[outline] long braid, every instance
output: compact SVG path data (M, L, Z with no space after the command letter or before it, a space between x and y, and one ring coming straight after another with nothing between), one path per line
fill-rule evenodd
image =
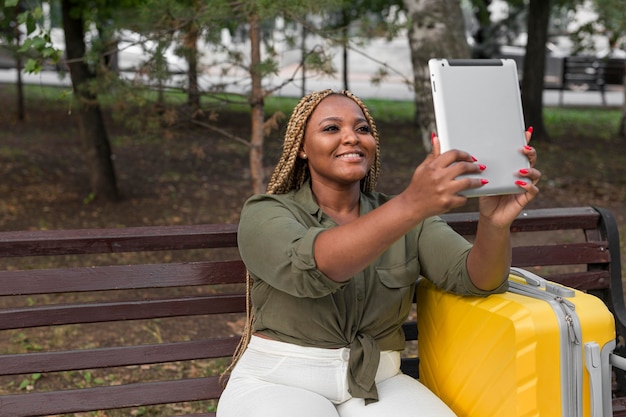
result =
M281 157L274 170L267 187L267 194L285 194L292 190L300 188L309 178L308 163L297 155L302 147L307 123L312 113L322 100L331 95L342 95L351 99L360 107L369 125L376 144L376 148L374 162L367 175L361 182L361 190L365 192L374 191L380 171L380 151L378 131L371 115L364 103L356 96L348 90L337 92L331 89L327 89L312 93L302 98L295 107L289 120L286 130ZM247 271L246 278L246 321L240 341L234 353L232 361L228 368L221 375L221 382L225 382L224 378L233 368L245 350L250 340L252 333L252 326L254 319L251 300L251 289L253 284L251 276Z
M283 151L280 159L275 168L267 188L268 194L280 194L285 193L299 186L298 181L304 181L308 176L308 170L306 161L298 158L298 153L301 148L307 123L310 115L321 101L334 92L331 90L324 90L312 93L302 98L296 106L293 111L287 126L283 146Z

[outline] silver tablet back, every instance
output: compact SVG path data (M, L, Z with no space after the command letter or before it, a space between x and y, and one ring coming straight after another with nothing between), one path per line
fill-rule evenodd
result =
M518 193L524 191L515 184L520 169L529 167L528 159L522 154L522 149L525 144L525 128L516 66L514 60L504 59L494 59L486 60L478 59L460 60L430 59L429 64L437 131L442 147L442 152L452 149L460 149L468 152L476 158L480 164L484 164L488 168L476 177L488 179L489 183L478 189L467 190L461 194L471 197Z

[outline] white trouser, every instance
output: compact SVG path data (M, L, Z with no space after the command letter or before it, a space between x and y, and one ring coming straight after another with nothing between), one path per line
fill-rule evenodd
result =
M303 347L253 336L246 350L234 369L219 402L217 417L388 417L455 417L454 413L435 395L415 379L400 372L400 356L398 352L382 351L376 378L379 401L366 406L363 399L351 397L348 391L347 375L349 354L349 348L329 349Z

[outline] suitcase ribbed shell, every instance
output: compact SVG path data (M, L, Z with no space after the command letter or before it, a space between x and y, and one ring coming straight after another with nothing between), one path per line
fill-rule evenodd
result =
M425 280L419 284L417 301L419 337L420 380L451 407L459 417L528 417L532 416L553 417L562 416L560 366L561 340L556 316L548 302L509 292L482 297L463 297L443 292ZM574 297L567 299L574 303L581 323L583 342L596 341L601 347L615 339L614 319L604 303L596 297L577 291ZM583 370L583 416L590 416L589 381L587 372Z

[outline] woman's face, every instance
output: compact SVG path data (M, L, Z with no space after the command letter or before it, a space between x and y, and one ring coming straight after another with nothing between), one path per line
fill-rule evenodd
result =
M367 175L375 159L376 147L376 142L369 125L360 107L350 98L340 95L331 95L321 101L311 115L305 130L303 149L299 152L299 156L307 159L312 181L318 181L333 185L345 186L360 182Z

